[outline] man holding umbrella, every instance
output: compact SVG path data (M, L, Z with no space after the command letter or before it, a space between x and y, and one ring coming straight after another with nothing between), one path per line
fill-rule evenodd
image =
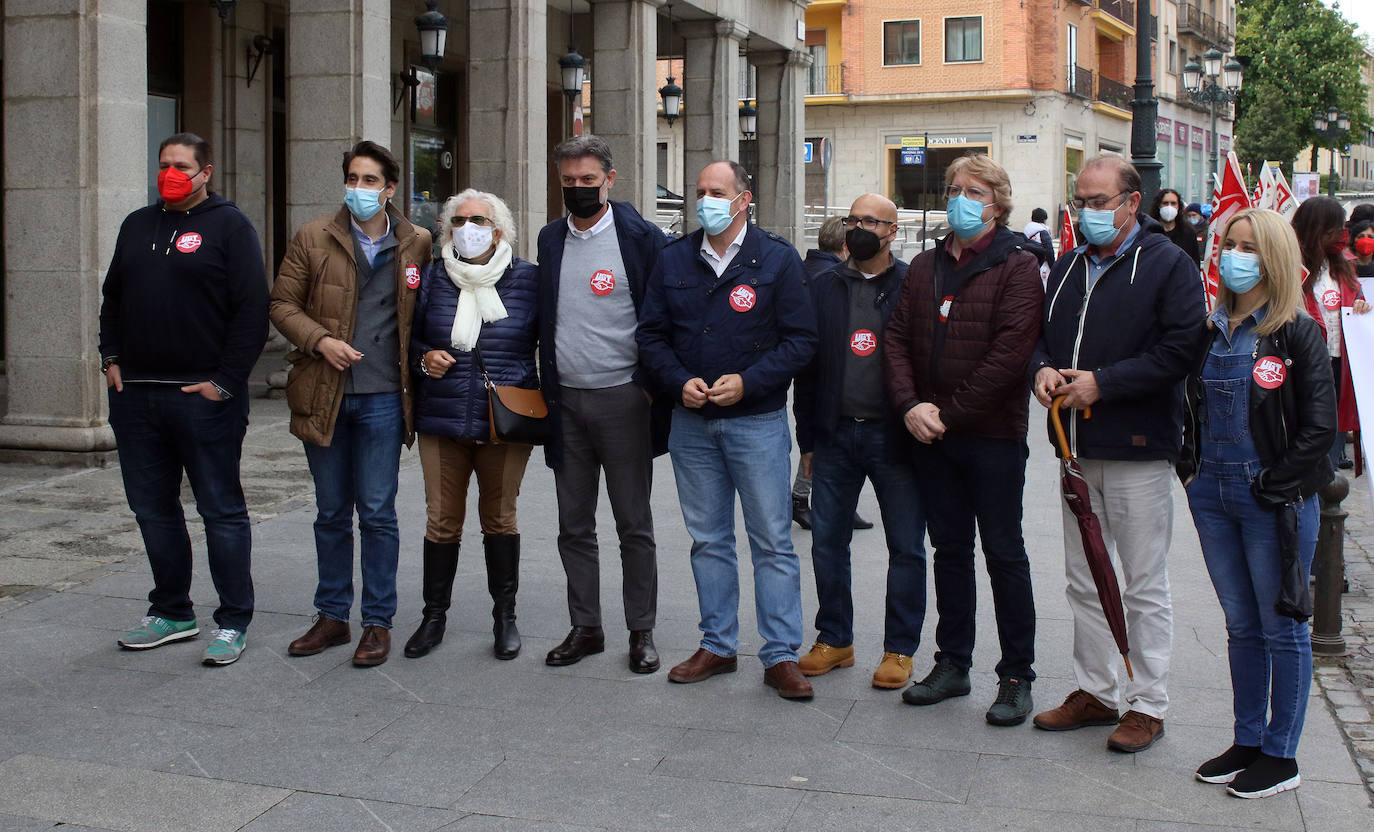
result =
M1036 715L1033 724L1044 730L1070 730L1092 725L1115 725L1107 747L1124 753L1145 750L1162 734L1172 636L1172 618L1166 559L1173 521L1172 468L1181 448L1182 381L1189 369L1189 342L1202 324L1205 308L1196 266L1163 233L1157 222L1139 213L1142 181L1134 166L1116 156L1092 159L1079 174L1073 200L1085 244L1061 255L1048 278L1043 333L1031 362L1034 394L1044 407L1062 395L1068 448L1078 461L1101 533L1091 548L1121 566L1126 640L1134 669L1133 678L1119 692L1115 657L1119 649L1086 555L1078 517L1065 505L1064 534L1068 601L1074 616L1073 654L1077 687L1059 707ZM1129 709L1118 717L1118 693Z

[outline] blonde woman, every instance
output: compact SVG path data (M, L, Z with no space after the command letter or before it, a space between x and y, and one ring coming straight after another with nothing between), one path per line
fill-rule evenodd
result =
M1209 573L1226 619L1234 714L1234 745L1196 770L1202 782L1226 784L1231 795L1248 798L1265 797L1298 787L1300 778L1295 755L1303 724L1313 669L1306 590L1318 532L1317 490L1333 478L1328 452L1337 427L1336 396L1325 341L1316 322L1304 312L1300 251L1292 228L1275 212L1251 208L1232 217L1221 235L1220 286L1216 304L1196 343L1196 370L1188 377L1184 445L1179 467Z

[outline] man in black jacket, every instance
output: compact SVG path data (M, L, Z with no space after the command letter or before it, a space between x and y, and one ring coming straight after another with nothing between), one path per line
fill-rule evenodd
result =
M126 497L140 527L154 577L149 609L141 624L118 639L125 649L147 649L196 636L199 631L190 597L193 557L179 494L184 470L205 526L210 572L220 598L214 634L202 657L206 665L227 665L240 658L255 603L251 575L251 528L239 476L240 454L248 420L248 377L267 338L267 281L257 234L247 218L231 203L207 190L213 167L208 142L189 132L165 138L159 150L158 202L129 214L121 227L104 284L100 320L100 352L109 395L110 423L117 440Z
M1137 169L1118 157L1100 157L1087 163L1077 179L1073 203L1086 244L1060 256L1048 281L1043 332L1031 363L1034 394L1048 408L1055 396L1064 395L1071 452L1079 459L1107 547L1126 579L1122 590L1134 675L1121 692L1129 710L1118 718L1117 651L1085 558L1077 521L1066 506L1063 510L1067 595L1074 618L1074 662L1078 688L1058 708L1036 715L1034 724L1044 730L1069 730L1091 725L1117 725L1107 742L1110 749L1127 752L1143 751L1162 734L1172 635L1172 618L1166 559L1173 521L1173 466L1179 457L1182 429L1182 382L1190 367L1192 343L1206 312L1197 265L1165 236L1157 223L1139 212L1141 183Z
M599 555L595 519L602 470L619 535L625 620L629 632L629 667L635 673L652 673L660 667L653 639L657 594L656 550L650 501L653 457L666 451L666 427L672 402L653 403L643 381L635 335L648 277L667 238L628 203L607 200L615 178L610 147L601 138L588 134L564 140L553 151L569 216L546 225L538 236L541 381L552 424L552 439L546 447L546 463L554 471L559 517L558 549L568 580L568 604L572 627L566 638L545 656L548 666L567 666L604 649L600 599Z

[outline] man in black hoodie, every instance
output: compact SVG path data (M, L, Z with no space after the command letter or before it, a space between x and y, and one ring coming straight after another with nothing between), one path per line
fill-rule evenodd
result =
M126 649L146 649L196 636L199 631L189 594L192 572L191 548L180 500L182 473L189 479L205 529L211 575L220 597L212 639L202 655L205 665L230 665L240 656L255 602L250 570L251 537L249 519L239 477L240 454L248 420L248 378L267 336L267 283L258 236L247 218L231 203L207 190L213 169L208 142L189 132L165 138L159 150L158 202L129 214L122 225L104 284L100 320L100 351L109 394L110 423L116 437L127 500L138 521L154 577L149 609L141 624L118 639Z

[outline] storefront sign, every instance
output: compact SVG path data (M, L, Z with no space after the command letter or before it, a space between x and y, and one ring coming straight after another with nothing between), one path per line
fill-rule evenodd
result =
M1173 128L1174 122L1169 118L1157 118L1157 140L1167 142L1171 141L1173 134Z
M902 137L901 142L901 147L906 148L921 148L925 147L926 141L924 136L917 136L915 137Z
M903 165L924 165L925 149L921 147L904 147L900 149L900 163Z
M1200 127L1191 127L1191 147L1199 149L1204 147L1204 137L1205 131Z

